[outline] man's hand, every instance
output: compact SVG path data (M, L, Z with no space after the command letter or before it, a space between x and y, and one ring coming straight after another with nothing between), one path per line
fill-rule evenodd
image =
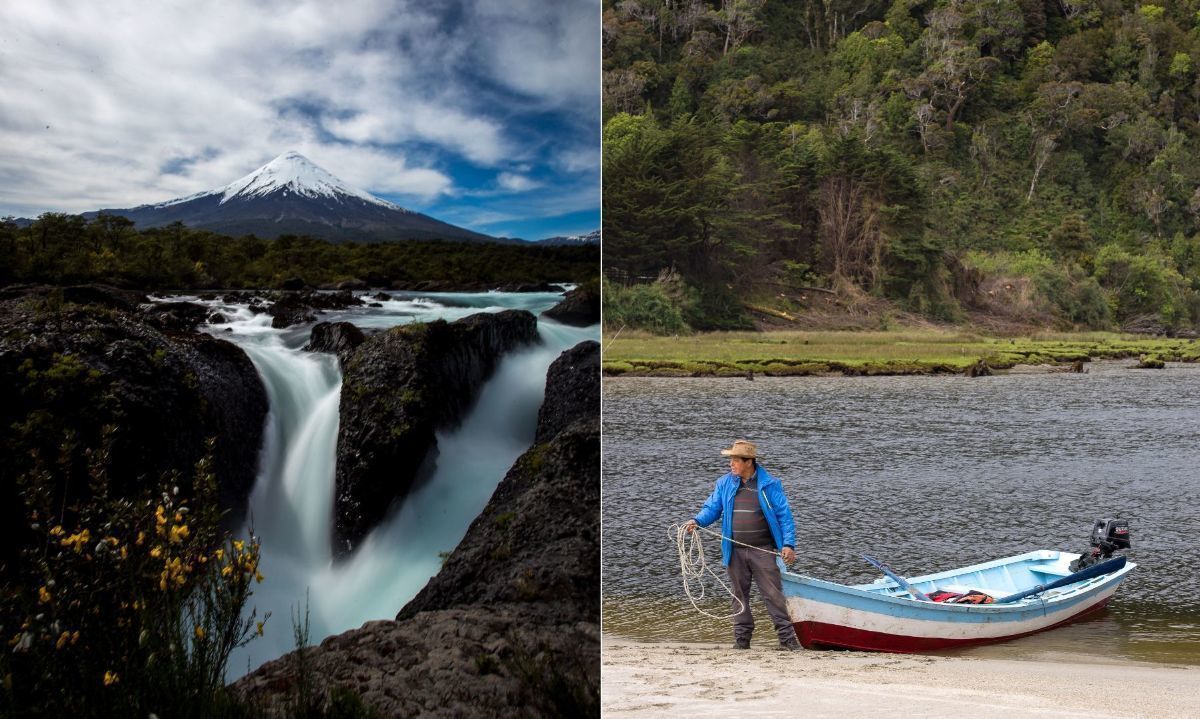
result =
M697 526L697 522L693 519L689 519L683 526L686 533L690 533L694 532Z
M796 558L794 550L790 547L784 547L781 552L783 561L784 561L785 565L789 565L793 563Z

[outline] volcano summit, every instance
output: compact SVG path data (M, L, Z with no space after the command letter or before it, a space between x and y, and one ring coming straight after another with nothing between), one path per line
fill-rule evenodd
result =
M249 174L223 187L157 204L124 209L106 209L85 215L90 217L100 213L124 216L143 229L180 222L187 226L232 235L253 234L262 238L273 238L286 234L307 235L332 241L383 242L408 240L501 241L398 206L349 185L296 152L290 150Z

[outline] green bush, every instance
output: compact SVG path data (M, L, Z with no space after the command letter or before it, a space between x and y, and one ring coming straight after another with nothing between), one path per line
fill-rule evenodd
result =
M684 321L680 303L671 297L663 283L644 284L623 287L604 281L603 286L603 320L606 330L616 331L623 327L630 329L639 329L662 335L685 333L691 330Z
M1189 298L1185 295L1190 291L1185 280L1169 260L1154 253L1131 253L1112 243L1100 248L1095 261L1095 278L1110 291L1109 301L1115 316L1121 321L1144 315L1155 315L1168 327L1177 326L1188 318Z

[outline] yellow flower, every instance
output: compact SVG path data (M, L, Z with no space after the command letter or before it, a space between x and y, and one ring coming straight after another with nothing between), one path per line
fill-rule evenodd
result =
M232 573L232 567L227 565L228 566L223 567L220 574L224 577L229 577Z
M232 544L238 553L242 553L244 546L244 542L241 540L233 540Z
M189 527L185 524L173 526L170 531L170 542L178 544L188 537L190 533Z
M162 554L162 550L160 546L156 546L151 549L150 554L151 558L159 558Z
M224 553L223 549L217 549L214 554L216 560L221 561L224 557Z
M194 631L196 638L202 640L205 638L205 632L203 628L199 626L196 626Z
M140 546L144 543L145 537L145 531L139 531L136 541L136 546Z
M85 545L89 544L90 538L90 531L86 528L59 541L61 546L73 548L76 553L81 553Z
M264 630L264 622L260 621L261 622L257 622L257 633L259 637L263 636Z
M60 536L64 534L64 529L60 526L54 526L50 531L50 535L55 537Z
M106 671L103 680L104 686L109 686L114 684L119 683L119 675L115 672L110 671Z
M39 604L43 604L51 602L51 596L46 586L39 587Z
M70 632L64 631L57 640L56 645L56 649L60 649L69 641L70 637Z
M166 579L165 575L160 578L159 586L160 591L166 591L167 586Z
M123 560L127 559L128 553L127 547L123 546L121 548L120 555L122 560Z
M261 583L263 581L264 577L261 573L256 571L255 576L255 578L257 583Z

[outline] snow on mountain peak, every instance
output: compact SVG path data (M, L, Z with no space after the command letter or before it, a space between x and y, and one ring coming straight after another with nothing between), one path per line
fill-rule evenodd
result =
M236 197L248 198L261 197L280 191L288 191L309 198L349 196L394 210L404 209L376 197L366 192L350 186L297 152L289 150L258 169L226 186L209 194L222 194L221 205Z

